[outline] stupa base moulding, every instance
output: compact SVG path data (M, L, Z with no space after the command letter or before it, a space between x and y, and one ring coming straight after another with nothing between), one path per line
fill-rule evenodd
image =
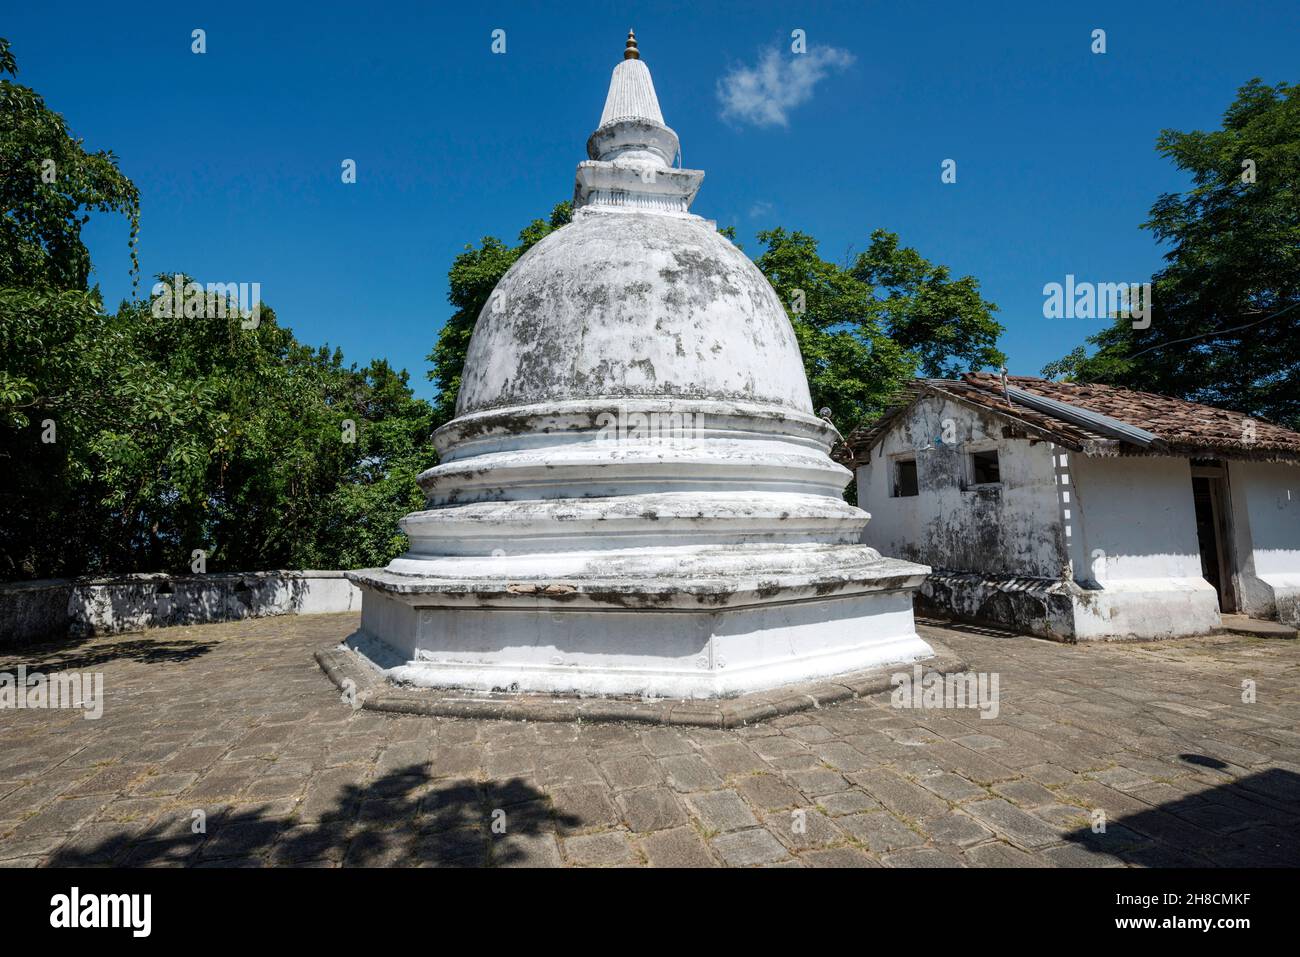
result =
M555 582L452 581L373 570L349 575L364 592L362 623L349 645L375 663L389 679L412 686L455 688L484 692L530 692L682 699L720 698L890 665L929 660L935 653L915 632L911 600L927 569L860 549L869 565L838 581L820 577L796 581L704 579L687 582L637 582L584 579Z
M349 647L355 642L368 640L358 633L341 646L316 652L317 663L354 708L387 714L447 717L470 719L560 722L620 722L725 729L738 728L790 714L893 691L899 671L914 679L913 665L883 665L830 677L725 697L705 699L647 698L633 696L490 692L445 688L424 688L393 681L373 660ZM966 663L942 643L927 636L933 655L920 664L925 674L950 675L967 671Z

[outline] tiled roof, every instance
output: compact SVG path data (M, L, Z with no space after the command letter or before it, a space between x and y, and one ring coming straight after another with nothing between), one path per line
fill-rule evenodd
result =
M851 433L837 458L847 465L864 458L895 419L924 394L942 395L1014 421L1025 431L1084 454L1097 455L1138 454L1206 455L1300 462L1300 433L1239 413L1159 395L1110 386L1060 382L1025 376L1007 376L1007 386L1131 425L1155 434L1157 442L1148 450L1102 427L1079 424L1006 398L999 375L982 373L965 373L960 380L915 379L875 421Z

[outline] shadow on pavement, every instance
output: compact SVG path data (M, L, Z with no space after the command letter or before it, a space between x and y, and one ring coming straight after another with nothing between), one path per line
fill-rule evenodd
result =
M6 657L12 660L9 670L24 664L29 672L65 670L90 670L116 661L130 661L148 664L171 663L191 661L208 653L216 646L216 642L196 639L164 639L136 638L126 639L99 636L90 638L28 644L9 651Z
M79 841L76 836L51 857L48 866L290 866L341 863L350 866L495 866L527 862L530 843L560 827L578 826L577 817L555 813L544 794L519 778L501 782L431 781L423 765L415 764L391 772L369 784L343 786L331 805L304 822L270 816L266 806L236 813L206 808L206 833L194 833L194 810L179 804L172 815L162 815L142 831L123 823L118 833L104 834L102 825L93 841Z
M1300 776L1284 769L1269 769L1145 811L1108 820L1104 834L1083 827L1067 836L1067 840L1099 854L1113 855L1132 865L1151 867L1184 866L1265 867L1300 867ZM1202 756L1182 755L1185 761L1210 766L1214 759L1194 760Z

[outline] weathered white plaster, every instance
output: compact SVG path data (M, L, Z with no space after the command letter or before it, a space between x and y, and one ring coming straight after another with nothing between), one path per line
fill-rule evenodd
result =
M945 569L977 570L989 575L1058 578L1067 560L1050 443L1003 437L1004 422L936 395L920 399L871 450L870 462L857 468L859 504L873 516L862 540L883 553ZM965 459L973 449L997 449L1003 478L999 487L983 488L969 486ZM894 460L902 454L915 455L920 495L891 498Z
M933 566L937 571L921 588L927 600L961 616L999 622L1064 640L1152 638L1206 633L1220 627L1217 594L1201 574L1189 461L1183 458L1085 456L1025 435L1007 419L940 396L927 395L896 420L857 469L859 504L874 515L862 541L882 551ZM998 450L1001 481L994 487L971 487L968 454L985 448ZM891 498L896 457L916 455L919 495ZM1276 500L1283 487L1278 483L1270 500Z
M636 694L649 697L700 698L729 695L788 683L794 668L803 680L927 657L930 649L920 646L914 631L910 591L896 588L818 601L815 596L770 603L731 601L715 610L699 603L684 608L600 607L596 602L560 603L548 595L519 600L421 607L370 590L363 605L363 631L368 635L385 635L385 649L377 651L363 642L356 646L388 669L389 677L416 685L589 694Z
M1090 561L1086 569L1075 569L1075 579L1091 588L1076 617L1076 638L1133 637L1151 638L1207 633L1221 627L1217 593L1202 576L1189 461L1184 458L1146 457L1093 457L1074 455L1070 461L1081 521L1079 525L1083 549Z
M65 579L0 584L0 642L55 639L73 635L111 634L178 625L207 623L288 614L310 614L355 611L361 606L361 591L339 571L304 570L192 575L139 574L99 578Z
M1085 550L1090 559L1088 571L1080 580L1093 579L1101 583L1149 579L1202 579L1189 462L1184 458L1142 457L1100 457L1072 456L1073 480L1083 518L1082 533Z
M911 597L927 568L886 558L859 543L868 516L840 498L850 474L827 455L838 434L813 412L793 329L775 292L754 264L708 222L687 212L704 173L670 168L678 137L664 125L645 64L627 59L615 70L604 116L577 174L574 221L538 243L503 277L476 323L453 420L434 436L441 461L420 476L428 507L402 520L411 548L386 568L353 574L365 593L359 649L385 661L395 677L426 685L689 697L725 695L931 655L912 625Z

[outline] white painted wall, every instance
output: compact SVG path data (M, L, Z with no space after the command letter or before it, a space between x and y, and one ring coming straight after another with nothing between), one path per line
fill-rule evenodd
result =
M1075 580L1087 589L1076 604L1075 638L1128 637L1152 638L1207 633L1220 627L1217 592L1202 576L1189 460L1182 458L1070 456L1070 481L1074 494L1074 528L1086 560L1075 564Z
M1237 582L1245 613L1257 617L1276 617L1295 624L1300 613L1300 467L1276 463L1236 461L1229 464L1229 483L1233 509L1233 528L1238 570Z
M858 504L872 515L862 540L883 554L905 558L941 569L977 572L993 576L1059 577L1067 556L1056 489L1052 447L1046 442L1003 438L1003 421L933 395L922 399L900 420L871 453L870 463L857 468ZM997 448L1002 484L993 489L964 489L966 458L970 450ZM917 452L919 494L914 497L891 497L894 454ZM954 445L942 444L945 420L951 420Z
M1153 638L1210 632L1220 627L1217 594L1201 575L1189 460L1180 458L1086 457L1043 442L1003 437L1004 420L932 395L919 401L885 436L857 472L859 504L871 514L863 542L883 552L951 571L973 573L991 578L1031 577L1057 580L1068 572L1079 586L1071 586L1072 620L1060 627L1073 639ZM989 446L998 449L1002 482L997 489L964 489L966 454ZM917 452L919 495L891 498L894 455ZM996 585L974 585L957 600L957 613L984 615L1001 605L989 600ZM947 447L938 442L949 419L957 442ZM997 614L1025 615L1028 605Z
M1077 582L1093 580L1103 584L1114 581L1166 578L1191 578L1202 581L1189 460L1184 458L1094 457L1071 455L1071 476L1081 520L1079 526L1088 566L1074 569Z
M361 609L361 591L338 570L302 570L174 576L163 574L135 574L96 579L89 578L0 583L0 647L7 642L60 639L70 635L110 634L186 624L193 624L289 614L337 613Z

